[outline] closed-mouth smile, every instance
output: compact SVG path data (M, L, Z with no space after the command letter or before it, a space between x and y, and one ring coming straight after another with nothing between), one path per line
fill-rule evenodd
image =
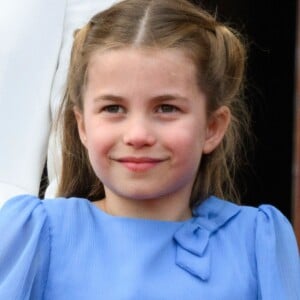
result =
M114 160L120 163L124 166L131 171L140 172L149 170L153 168L162 162L166 160L166 159L157 158L149 157L122 157Z

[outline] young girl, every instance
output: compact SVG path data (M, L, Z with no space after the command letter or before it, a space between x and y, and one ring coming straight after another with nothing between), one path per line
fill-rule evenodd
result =
M241 131L247 127L247 113L241 99L245 56L245 49L237 34L205 12L184 0L125 0L92 18L88 24L76 33L63 108L61 114L63 125L63 171L61 175L59 199L41 201L33 196L19 196L8 201L0 212L0 299L65 299L151 300L156 299L213 299L231 300L235 299L292 300L300 299L299 253L292 228L284 216L272 206L263 205L257 209L238 205L220 198L235 200L233 177L239 160L241 147Z

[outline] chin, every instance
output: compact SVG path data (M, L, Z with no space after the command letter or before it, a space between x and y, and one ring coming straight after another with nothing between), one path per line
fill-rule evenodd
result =
M125 199L135 201L147 201L156 200L162 197L161 196L161 195L154 194L149 192L150 193L146 193L145 191L133 191L135 192L123 193L119 193L118 196Z

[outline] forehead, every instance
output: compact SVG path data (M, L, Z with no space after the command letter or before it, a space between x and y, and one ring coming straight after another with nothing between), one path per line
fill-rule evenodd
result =
M175 85L182 88L190 88L197 85L196 74L196 68L191 58L183 50L177 49L160 49L128 48L124 48L114 50L98 51L93 54L88 64L87 81L88 86L94 86L115 85L122 84L126 86L131 85L135 87L139 85L151 84L158 87L165 86L165 87Z

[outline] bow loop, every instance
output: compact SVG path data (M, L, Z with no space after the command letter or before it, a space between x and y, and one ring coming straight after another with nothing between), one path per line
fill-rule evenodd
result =
M195 223L187 223L179 230L175 234L174 238L177 243L176 258L176 264L193 275L203 280L207 280L209 276L210 256L207 250L210 232L203 228L201 228L199 224Z
M207 229L201 228L199 224L195 223L187 223L183 226L175 233L174 238L178 244L179 245L184 249L198 256L203 256L203 254L207 246L209 238L210 233Z

